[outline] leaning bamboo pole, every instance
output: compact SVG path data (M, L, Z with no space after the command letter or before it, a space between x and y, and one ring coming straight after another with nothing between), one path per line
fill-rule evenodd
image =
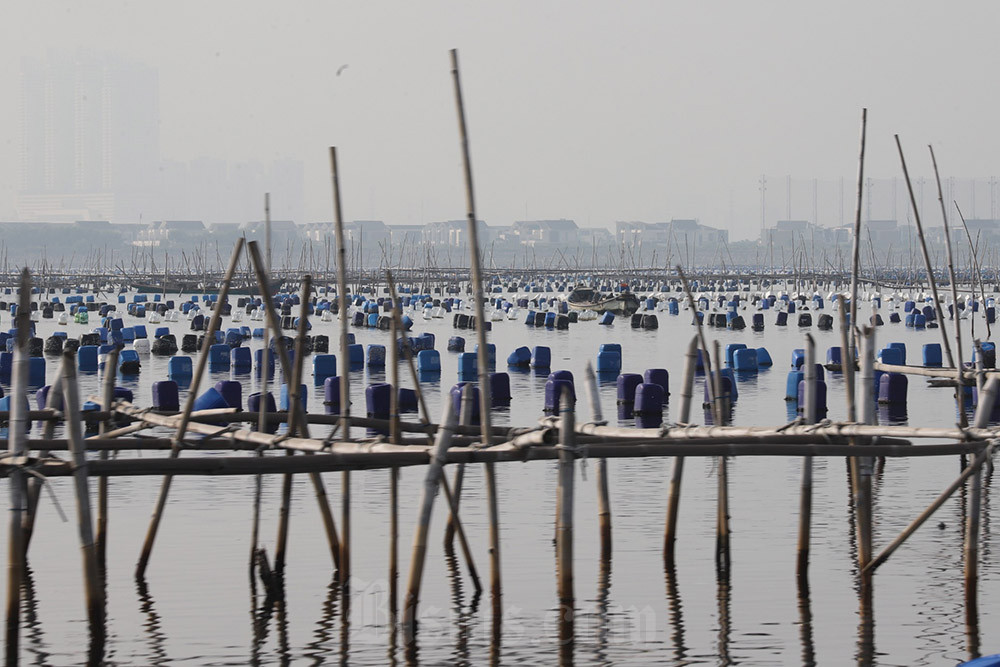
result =
M849 359L853 359L857 350L857 342L854 328L858 326L857 320L858 276L860 268L860 246L862 205L864 186L864 168L867 118L867 108L863 108L861 122L860 151L858 173L856 206L852 245L850 317L851 334L850 339L850 349L845 351Z
M463 161L467 211L472 289L474 294L478 348L477 360L480 397L480 418L482 430L483 446L489 446L491 433L491 404L489 380L489 354L486 331L488 325L484 313L484 296L478 229L469 145L459 68L457 50L453 48L450 52L452 74L458 118ZM500 602L501 589L499 517L495 472L492 463L485 465L485 473L490 531L491 585L494 619L498 620L502 613Z
M667 562L672 563L674 558L681 488L684 464L684 457L675 457L668 495L667 517L664 542L664 555ZM697 362L698 337L694 336L689 344L686 357L681 404L678 420L679 424L689 424Z
M104 592L91 511L87 461L84 442L80 427L79 410L79 400L76 371L76 356L71 352L65 352L62 356L61 381L55 383L62 385L65 396L66 428L72 459L74 486L77 503L77 520L82 552L86 603L92 636L102 636L105 612Z
M210 347L214 343L215 333L220 327L222 306L226 301L230 285L238 266L243 246L243 237L238 237L220 290L218 304L213 312L195 368L192 381L175 437L176 445L171 451L172 458L177 458L180 454L180 445L184 438L187 425L197 397L197 392L208 361ZM170 490L172 477L168 475L163 478L160 491L153 512L135 574L138 579L142 579L146 570L158 529Z
M606 459L598 459L595 468L597 492L598 519L601 547L601 561L610 559L612 551L612 522L610 502L608 472ZM592 364L588 361L586 367L584 377L591 408L592 422L596 424L604 423L600 402L600 397Z

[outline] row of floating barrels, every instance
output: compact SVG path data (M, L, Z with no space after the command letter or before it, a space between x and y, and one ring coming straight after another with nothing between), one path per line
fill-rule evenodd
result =
M553 311L538 312L530 310L526 313L524 322L527 326L539 328L544 328L560 330L567 330L570 324L578 321L579 314L575 311L564 314L559 314Z

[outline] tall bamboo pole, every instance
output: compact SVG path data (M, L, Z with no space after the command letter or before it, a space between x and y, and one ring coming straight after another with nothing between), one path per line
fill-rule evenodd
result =
M350 363L349 359L346 254L340 193L338 164L336 147L330 147L330 153L338 265L338 303L340 319L340 348L342 368L340 374L340 386L341 430L342 438L347 442L350 438L350 394L349 379ZM345 470L342 474L342 511L340 569L342 583L346 583L350 575L350 472Z
M106 571L106 558L108 527L108 482L107 477L100 477L98 483L98 503L96 545L98 567L103 576ZM105 360L104 377L102 392L102 408L106 411L110 411L113 401L119 351L116 347L109 352ZM104 435L110 430L111 422L110 418L99 423L99 434ZM108 460L108 451L102 451L99 456L101 460Z
M860 267L860 246L862 205L864 185L864 166L866 135L867 109L863 107L862 112L859 162L857 188L857 202L855 216L852 254L850 319L851 333L851 342L850 349L845 351L849 353L848 358L853 359L857 348L855 329L858 325L857 321L858 275Z
M21 591L25 568L25 554L23 542L22 514L25 509L26 488L25 473L18 467L12 467L9 475L10 497L10 520L8 554L6 622L6 661L8 665L18 665ZM18 309L15 318L16 334L11 384L11 410L8 433L8 452L15 457L22 457L26 452L26 435L28 406L26 394L30 359L27 347L30 334L30 305L31 277L26 267L21 272Z
M574 592L573 553L574 477L576 443L575 442L573 401L569 389L564 388L560 400L560 446L558 472L558 516L557 547L558 593L560 609L561 642L572 641L572 633L575 598ZM567 626L571 632L566 632Z
M967 625L975 625L978 620L978 570L981 500L982 492L982 470L980 465L973 473L969 490L969 501L966 520L964 555L966 607ZM980 396L980 400L974 419L974 427L986 429L992 416L1000 388L1000 378L995 377L990 379Z
M956 367L957 381L955 392L955 397L961 426L968 426L964 408L964 384L962 374L962 360L964 359L961 334L961 320L958 308L958 296L950 231L936 159L932 146L928 146L930 153L934 170L943 222L950 283L953 305L953 316L958 362L957 366L952 362L952 366ZM938 304L937 308L942 335L945 336L945 323L943 317L943 310Z
M808 575L812 503L813 467L813 460L811 456L804 456L803 462L801 486L797 565L797 574L800 580L806 579ZM810 334L806 334L804 381L804 401L803 412L806 424L815 424L817 420L817 385L815 351L815 342Z
M237 269L243 246L243 237L238 237L234 246L230 261L220 289L218 304L213 312L195 368L192 381L178 427L174 436L174 445L171 450L170 458L178 458L200 384L208 360L209 350L215 339L215 333L220 327L222 306L228 297L229 287ZM173 476L164 476L135 574L137 578L143 579L169 493Z
M486 331L487 325L484 313L484 294L481 270L480 249L469 146L458 60L457 49L452 49L450 53L462 152L466 190L471 276L475 299L476 328L479 351L477 355L480 396L480 416L483 445L490 446L491 424L491 403L489 381L489 360ZM485 471L490 523L491 583L494 618L501 614L500 602L501 588L499 522L496 492L495 470L492 463L485 463Z

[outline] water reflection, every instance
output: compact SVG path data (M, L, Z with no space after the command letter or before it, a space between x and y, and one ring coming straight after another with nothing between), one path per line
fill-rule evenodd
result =
M677 580L676 566L672 559L667 559L665 563L665 574L668 616L671 632L671 638L674 649L674 659L677 664L685 664L688 650L685 641L685 631L683 617L683 607L679 591Z
M730 665L735 664L730 654L731 630L731 596L732 590L729 567L716 567L717 583L718 621L717 636L718 665Z
M477 625L477 615L481 592L476 590L467 606L464 601L464 590L458 560L454 548L446 547L445 558L451 592L452 611L456 632L456 642L452 655L453 665L471 665L469 639L472 629Z
M162 630L162 621L155 608L154 602L144 578L136 578L136 588L140 603L140 611L145 618L143 625L149 647L149 660L151 665L163 665L169 662L165 646L166 642L166 636Z
M335 574L328 584L322 608L322 614L317 622L313 640L307 644L304 655L312 660L315 665L324 664L326 657L333 652L333 642L335 635L334 631L337 617L337 602L339 591L339 584ZM390 651L390 663L395 664L394 651Z
M815 646L813 634L813 618L811 610L810 590L808 576L799 576L797 585L799 617L800 637L802 645L801 664L806 667L810 667L816 665Z
M44 634L38 616L38 605L35 590L33 572L29 565L25 562L23 586L24 624L26 641L24 646L25 650L34 657L33 664L40 665L48 664L49 653L45 649Z

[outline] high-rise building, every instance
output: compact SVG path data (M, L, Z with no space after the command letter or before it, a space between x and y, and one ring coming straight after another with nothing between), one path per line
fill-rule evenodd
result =
M50 51L45 58L23 58L21 65L20 115L21 137L21 171L17 202L18 216L23 220L75 220L102 219L126 222L136 220L153 199L160 162L159 141L159 91L157 70L116 56L84 49L72 51Z

